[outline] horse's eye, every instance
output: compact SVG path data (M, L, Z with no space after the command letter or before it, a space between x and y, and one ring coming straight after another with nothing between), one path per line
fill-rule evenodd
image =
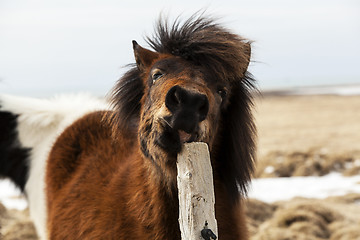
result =
M157 80L163 76L163 73L159 70L157 70L153 72L152 75L152 79L153 83Z
M217 91L217 92L221 97L223 100L225 98L227 94L227 90L224 88L222 88Z

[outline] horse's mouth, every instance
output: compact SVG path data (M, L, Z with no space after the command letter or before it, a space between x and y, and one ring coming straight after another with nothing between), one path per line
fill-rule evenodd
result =
M182 130L178 130L178 132L180 140L181 143L185 143L194 142L196 140L197 136L197 134L193 133L191 134L186 132Z
M158 145L166 151L170 153L176 153L176 154L180 152L184 143L188 143L200 140L198 138L199 135L196 130L192 133L187 133L186 131L179 129L177 130L172 128L168 122L166 121L162 121L161 125L163 126L163 131L161 132L156 140L157 145Z

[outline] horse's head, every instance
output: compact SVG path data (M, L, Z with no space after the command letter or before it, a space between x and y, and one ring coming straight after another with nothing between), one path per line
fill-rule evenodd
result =
M141 73L141 78L145 87L142 99L141 119L139 125L139 138L143 152L167 172L171 172L176 168L174 167L176 154L180 152L183 143L188 142L197 141L206 142L211 148L219 123L221 108L226 105L226 92L229 85L224 82L220 82L210 81L210 77L206 70L199 66L194 65L180 57L167 54L157 53L143 48L134 41L134 52L138 68Z
M199 141L207 143L210 149L213 163L225 178L229 175L238 174L238 178L247 179L251 171L253 156L253 136L254 128L250 111L251 99L248 90L252 83L245 77L250 57L250 44L244 39L228 31L209 20L200 17L188 19L182 26L177 22L171 27L161 21L158 25L157 35L155 39L147 39L153 50L145 49L133 41L133 48L137 66L128 72L119 82L114 92L113 101L119 112L116 123L127 128L133 124L132 128L137 129L137 134L142 152L167 179L176 179L176 157L185 142ZM232 176L235 189L237 178ZM240 162L243 157L245 164Z
M143 83L145 87L142 101L143 105L141 113L140 130L139 130L141 142L148 151L164 152L165 155L175 156L181 149L182 145L186 142L199 141L208 143L211 147L214 134L217 130L221 106L226 105L226 94L227 84L225 83L210 81L210 78L204 69L199 66L195 66L179 57L166 54L158 53L142 48L134 41L134 49L136 61L139 69L142 74Z

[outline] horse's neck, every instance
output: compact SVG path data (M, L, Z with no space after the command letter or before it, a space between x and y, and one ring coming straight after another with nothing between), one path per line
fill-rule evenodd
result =
M169 235L177 236L179 234L178 215L178 201L176 188L169 190L160 175L156 171L150 160L143 157L141 153L135 153L126 160L125 166L122 166L111 185L114 192L112 193L113 199L109 204L114 205L118 202L127 202L118 206L119 213L127 218L125 225L134 224L150 234L155 234L162 237L155 239L180 239L180 237L166 237ZM114 199L118 196L121 199ZM169 227L164 228L165 225Z
M176 184L176 178L170 181L167 176L159 172L159 171L151 160L142 156L133 161L132 169L138 169L137 174L133 175L134 179L133 181L135 189L138 189L138 196L146 196L149 197L144 199L149 202L154 201L150 204L161 204L158 206L159 210L161 206L165 206L167 209L165 210L171 210L168 208L176 208L176 211L178 211L178 200ZM175 202L177 204L172 204Z

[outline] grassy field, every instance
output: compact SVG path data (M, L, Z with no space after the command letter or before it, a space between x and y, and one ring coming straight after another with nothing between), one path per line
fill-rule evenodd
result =
M275 177L309 176L322 176L334 171L340 172L346 175L355 175L360 174L360 96L265 96L256 98L256 108L255 113L258 129L258 158L257 169L254 177L258 178ZM273 203L269 204L253 199L246 200L249 228L252 240L283 240L298 239L311 240L315 239L350 240L360 239L360 194L351 194L340 197L331 197L321 200L298 198L292 200ZM26 212L8 211L0 205L0 214L2 218L2 231L4 240L13 240L18 239L31 240L35 239L34 231ZM273 171L265 171L270 165Z
M347 153L360 150L360 96L269 96L256 99L256 109L255 113L258 129L258 154L260 158L268 153L276 151L283 152L304 152L315 149L331 154Z
M334 171L339 172L346 176L360 174L360 96L266 96L255 100L257 108L255 113L258 129L258 160L255 177L259 178L274 177L313 176L322 176ZM302 239L306 240L319 239L346 240L360 239L360 194L350 194L340 197L330 197L324 200L298 198L288 201L283 201L269 204L253 199L247 200L247 212L250 232L253 240L273 240Z
M258 161L255 177L278 177L301 176L321 176L327 174L332 171L339 171L347 175L359 174L360 170L360 96L270 96L256 99L256 109L255 113L258 129ZM276 169L271 174L264 171L269 165Z

